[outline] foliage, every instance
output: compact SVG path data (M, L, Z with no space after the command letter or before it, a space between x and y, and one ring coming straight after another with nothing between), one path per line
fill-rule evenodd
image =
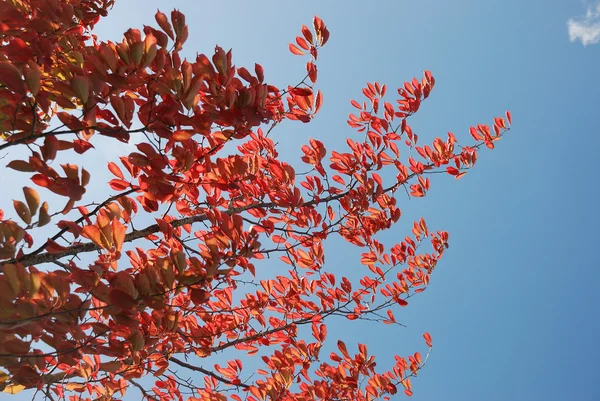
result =
M402 217L396 196L424 197L430 187L429 174L443 172L460 179L475 163L481 146L492 148L510 124L510 115L495 119L492 129L482 124L472 128L473 146L460 146L453 134L421 147L408 121L432 91L435 81L428 71L399 88L396 103L385 101L386 85L368 83L347 122L363 139L348 139L346 149L328 152L318 139L303 146L304 175L279 157L273 130L287 119L310 123L322 104L323 96L317 89L317 56L330 35L323 21L315 16L312 29L304 26L289 51L308 58L305 77L299 84L281 89L266 83L261 65L248 69L232 65L232 53L217 47L213 55L187 60L179 56L188 34L185 16L175 9L169 16L157 11L155 27L127 30L121 43L100 40L92 33L95 24L110 10L114 0L11 0L0 2L0 136L0 151L8 152L8 168L24 173L32 182L0 216L0 389L11 394L28 388L49 399L106 400L137 390L148 400L356 400L386 398L399 390L411 395L411 379L427 361L418 352L406 358L397 356L389 372L378 369L365 344L352 351L340 340L335 353L319 355L327 336L326 322L338 318L398 325L392 308L406 306L408 298L424 290L447 245L448 233L429 230L423 218L415 222L410 236L388 248L376 239L376 234L391 227ZM111 195L87 205L82 201L97 166L55 163L59 155L94 154L95 135L126 143L135 139L137 150L109 163ZM336 274L325 262L324 240L335 235L362 249L363 276L358 282ZM265 277L256 262L268 257L289 265L278 277ZM255 354L263 367L250 372L242 369L242 361ZM202 365L212 354L221 356L211 370ZM426 345L431 350L431 335L424 334ZM430 243L429 253L420 249Z

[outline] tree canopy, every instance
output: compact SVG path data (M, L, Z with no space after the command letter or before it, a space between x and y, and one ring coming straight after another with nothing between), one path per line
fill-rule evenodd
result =
M274 136L286 120L309 123L319 111L324 98L318 87L317 59L330 34L324 22L315 15L311 27L303 26L288 50L306 60L306 76L283 88L266 83L262 66L235 67L232 52L216 47L214 53L187 60L180 55L189 33L184 14L156 12L156 25L128 30L119 44L94 36L94 26L109 13L114 0L12 0L0 2L0 148L10 169L20 172L28 182L11 205L0 206L0 389L11 394L32 388L41 399L117 400L127 392L139 392L146 400L383 400L399 391L411 395L411 380L425 364L433 343L430 334L424 333L425 352L396 358L391 370L378 369L365 344L337 344L337 350L327 355L319 353L327 340L327 323L336 318L380 324L398 324L394 313L428 285L430 276L448 245L448 232L430 230L423 218L415 221L410 232L398 243L387 245L377 240L377 234L394 226L401 218L400 200L425 196L430 188L430 174L443 173L458 179L475 165L479 149L491 148L510 126L510 114L470 128L471 144L461 145L452 133L423 146L408 122L434 88L435 80L429 71L405 83L390 96L384 83L367 83L359 100L352 100L348 124L353 130L344 149L329 150L316 138L302 146L302 161L282 161ZM361 249L362 278L354 281L326 260L325 241L334 235ZM56 165L58 157L93 156L97 136L110 138L123 153L106 167L87 157L80 166L72 162ZM86 203L83 197L90 186L106 186L106 197ZM279 275L266 275L260 271L266 257L280 264ZM107 168L114 177L108 184L94 180L94 171ZM136 151L128 152L118 144L135 142ZM250 356L259 369L243 369Z

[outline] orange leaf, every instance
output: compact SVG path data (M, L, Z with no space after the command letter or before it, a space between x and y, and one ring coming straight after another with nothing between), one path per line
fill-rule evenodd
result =
M7 264L3 266L3 271L4 275L8 280L10 286L15 294L17 294L20 292L21 286L17 271L17 267L13 264Z
M17 394L26 388L25 386L18 384L10 384L12 385L7 385L2 391L9 394Z
M123 180L124 178L123 174L119 167L113 162L109 162L108 165L108 167L109 171L119 178Z
M35 214L37 211L39 206L40 200L40 199L39 195L37 191L31 188L27 187L23 187L23 191L26 199L27 204L31 213L31 214Z
M120 252L125 239L125 233L127 228L115 218L112 223L114 245L117 251Z
M172 139L176 141L184 141L191 138L194 134L194 130L177 130L179 131L174 132L172 136Z
M82 235L90 240L100 247L104 249L109 249L110 245L105 237L101 232L99 228L95 225L87 225L82 230Z
M31 213L29 209L24 203L20 201L14 200L13 203L14 208L16 211L20 219L24 221L27 225L31 223Z

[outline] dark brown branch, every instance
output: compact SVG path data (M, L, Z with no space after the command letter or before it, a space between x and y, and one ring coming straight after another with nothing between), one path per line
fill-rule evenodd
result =
M158 398L150 394L138 383L133 379L129 378L128 381L140 390L140 391L144 397L151 401L158 401Z
M0 357L10 357L31 358L35 358L56 357L69 354L77 351L91 344L96 340L105 334L109 332L109 329L102 332L93 336L84 342L85 343L80 344L73 348L62 351L51 352L45 353L38 353L34 354L30 353L24 354L8 353L4 353L0 354Z
M118 199L124 196L126 196L137 191L139 188L133 188L118 194L110 197L101 203L96 206L92 211L82 216L73 223L79 224L88 218L95 215L101 208ZM40 253L45 249L49 242L46 243L30 253L19 258L15 259L14 263L21 263L23 258L27 257L31 257ZM52 237L51 240L55 241L68 231L69 227L65 227Z
M3 264L9 264L20 263L26 266L35 265L46 263L53 262L67 256L76 255L82 253L97 251L102 248L91 241L86 243L79 243L71 246L61 253L55 254L47 253L37 254L29 254L17 259L6 260ZM161 230L158 224L154 224L140 230L135 230L125 236L125 243L146 237ZM171 226L175 228L188 224L203 221L208 218L203 214L184 218L170 222Z
M229 385L241 387L245 389L249 388L250 386L246 384L242 383L237 384L229 380L218 375L213 372L197 366L182 361L175 357L170 357L169 360L175 363L180 366L191 370L200 372L211 377L212 377L221 382Z
M27 266L53 262L67 256L76 255L80 253L93 252L101 249L101 247L92 242L75 244L64 251L56 254L45 253L39 254L31 254L25 255L17 259L11 259L3 262L2 265L20 263ZM125 243L146 237L161 230L158 224L154 224L140 230L135 230L125 236ZM253 209L262 208L272 208L278 205L273 202L268 202L244 206L227 210L223 212L231 215ZM170 222L170 225L174 228L207 220L205 213L176 220ZM346 193L336 195L320 200L319 202L329 201L341 198ZM301 206L309 206L319 203L314 200L305 203Z
M50 136L73 134L76 134L85 129L78 130L72 130L49 131L41 133L38 135L30 135L13 140L0 145L0 150L13 146L37 140L38 139ZM104 134L113 131L116 133L123 132L120 130L111 130L104 127L100 128L101 127L93 127L88 127L84 128L87 129L99 131L101 135L107 136ZM146 131L149 128L144 127L132 130L123 130L129 134L134 133L138 133Z

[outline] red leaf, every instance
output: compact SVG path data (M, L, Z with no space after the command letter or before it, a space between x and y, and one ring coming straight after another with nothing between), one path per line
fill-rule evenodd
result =
M304 38L297 36L296 39L296 43L303 49L308 51L310 48L307 42Z
M68 113L64 112L57 112L56 115L62 123L70 129L74 131L79 131L83 129L84 127L81 121L74 116Z
M62 246L55 242L54 240L48 239L45 247L46 251L51 254L58 254L68 249L68 248Z
M347 359L349 356L349 352L348 354L347 348L344 342L340 340L338 340L337 344L338 348Z
M104 236L100 230L96 225L87 225L82 230L82 235L91 240L98 246L104 249L106 249L110 246L107 242Z
M206 290L200 289L192 289L190 292L190 297L196 306L197 305L205 304L210 299L210 295Z
M457 168L450 166L445 170L449 173L447 174L453 175L455 176L459 174L459 170Z
M73 142L73 147L76 153L81 154L85 153L85 152L91 148L95 147L89 142L85 140L77 139L76 138Z
M122 191L128 188L129 188L129 184L127 181L116 179L114 179L109 182L109 185L113 190L118 191Z
M311 32L307 26L306 25L302 25L301 31L306 40L311 44L313 44L313 37Z
M289 49L293 54L298 55L304 55L304 51L303 53L302 50L301 50L295 45L291 43L289 45Z
M258 64L255 64L255 72L258 79L259 83L263 83L264 79L264 70L262 66Z
M293 88L289 90L290 93L297 96L306 97L313 95L313 91L309 88Z
M21 94L25 93L21 72L12 64L8 62L0 62L0 81L14 91Z
M116 288L111 290L109 295L111 303L123 309L129 309L133 308L136 304L135 300L128 292L120 288Z
M174 40L174 36L173 31L167 17L163 12L157 11L156 15L155 13L155 18L158 24L163 31L164 32L173 40Z
M31 164L25 161L21 160L12 160L12 161L8 163L6 167L22 172L34 172L35 170L31 165Z

